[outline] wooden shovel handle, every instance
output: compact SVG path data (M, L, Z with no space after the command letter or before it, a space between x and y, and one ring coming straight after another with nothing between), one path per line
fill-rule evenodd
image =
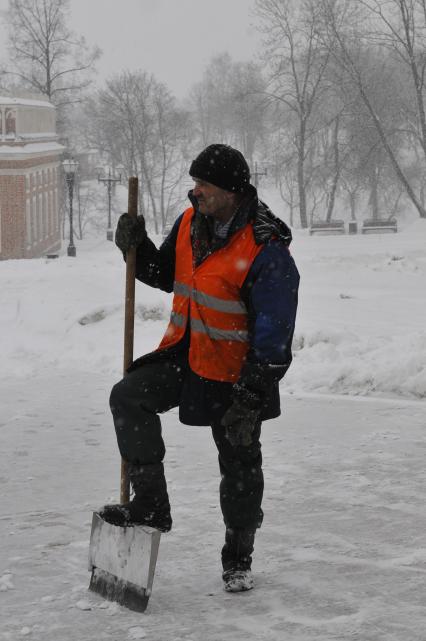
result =
M131 248L126 255L126 280L125 303L124 344L123 375L126 376L127 370L133 361L134 331L135 297L136 252L136 248ZM136 217L138 208L138 177L130 177L128 181L128 213L132 216ZM125 503L129 501L130 495L130 483L127 462L122 459L121 464L120 502Z

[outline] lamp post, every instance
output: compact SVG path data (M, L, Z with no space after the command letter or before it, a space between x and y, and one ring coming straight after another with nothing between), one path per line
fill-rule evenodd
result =
M101 176L101 171L103 171L103 168L98 168L98 182L102 182L106 185L107 189L108 201L108 222L106 234L106 239L112 242L113 238L113 231L111 227L111 201L112 185L121 182L122 173L124 170L123 166L120 165L116 167L119 172L118 178L112 171L111 173L111 168L108 168L108 176Z
M79 163L73 159L67 159L62 162L62 164L65 175L66 182L68 187L69 203L69 219L70 227L69 240L69 244L67 250L67 255L72 257L76 257L76 248L74 244L73 237L73 193L75 176Z

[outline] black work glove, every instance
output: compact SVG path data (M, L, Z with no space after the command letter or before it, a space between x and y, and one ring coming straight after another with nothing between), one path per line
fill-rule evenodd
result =
M119 218L115 234L115 243L124 255L132 248L137 247L146 239L147 235L145 227L145 221L142 215L135 217L127 213L123 213Z
M222 418L221 423L225 428L225 436L233 447L244 446L246 447L252 444L252 434L260 418L261 408L261 398L259 394L236 383L234 386L234 395L232 403Z

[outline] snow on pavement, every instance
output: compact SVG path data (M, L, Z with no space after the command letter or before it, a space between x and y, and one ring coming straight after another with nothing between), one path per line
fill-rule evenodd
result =
M216 456L208 429L180 425L174 410L163 417L167 446L166 466L174 517L174 530L162 537L153 592L146 614L131 613L88 592L87 554L92 510L118 495L118 462L104 395L111 381L101 375L95 385L87 373L70 380L62 376L54 383L59 399L46 409L46 390L52 379L46 372L23 389L20 381L7 384L1 435L4 498L1 520L0 584L9 588L0 592L2 626L0 639L14 641L25 635L41 641L85 641L91 639L118 641L143 633L153 641L174 640L302 640L359 639L365 641L424 639L426 624L425 598L426 546L424 541L426 492L424 406L418 402L371 399L361 401L327 396L286 396L284 416L265 425L263 441L266 480L264 525L258 534L253 566L257 589L247 594L229 595L222 590L219 555L223 532L217 494L218 476ZM16 411L16 398L23 404L19 417ZM13 439L4 426L13 426Z
M209 429L181 426L173 409L163 419L167 448L166 465L174 518L173 532L162 537L153 593L146 614L131 613L88 592L87 556L92 511L118 495L119 460L108 407L109 388L120 377L122 344L123 261L111 243L89 240L77 246L77 258L0 262L0 348L2 353L0 437L2 496L0 519L0 640L70 641L148 639L155 641L239 641L244 639L314 641L426 641L425 428L426 355L424 286L426 271L424 220L397 234L362 237L310 237L296 232L293 250L302 278L294 362L282 386L283 416L264 425L265 522L257 537L253 567L257 589L247 594L230 595L222 591L219 554L224 532L218 502L218 468ZM166 324L171 297L138 284L135 354L147 351L158 343Z

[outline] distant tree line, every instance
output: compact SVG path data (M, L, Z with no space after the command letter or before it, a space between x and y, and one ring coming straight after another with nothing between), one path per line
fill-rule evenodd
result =
M421 217L425 217L426 122L425 118L426 0L303 0L297 3L286 0L256 0L259 27L264 33L263 55L266 66L267 95L276 118L268 148L275 150L274 166L277 183L290 208L291 217L297 211L301 226L306 228L313 217L331 220L337 199L346 202L352 219L356 218L358 201L363 197L367 202L371 219L396 216L403 195L410 201ZM271 158L263 151L266 162Z
M221 140L242 150L253 170L260 167L280 193L292 225L307 227L313 219L331 220L336 214L336 202L355 220L361 210L374 220L397 215L403 203L410 203L422 218L426 217L426 118L425 95L426 49L426 0L255 0L256 25L263 34L263 45L254 62L235 62L227 53L214 57L183 103L176 100L167 86L145 71L124 71L108 79L99 89L90 93L90 74L100 53L67 29L68 0L11 0L8 14L10 59L1 76L4 85L11 76L47 95L59 108L64 131L71 142L96 148L113 166L124 165L126 174L140 176L141 206L156 232L161 232L180 210L188 183L187 168L192 157L207 144Z

